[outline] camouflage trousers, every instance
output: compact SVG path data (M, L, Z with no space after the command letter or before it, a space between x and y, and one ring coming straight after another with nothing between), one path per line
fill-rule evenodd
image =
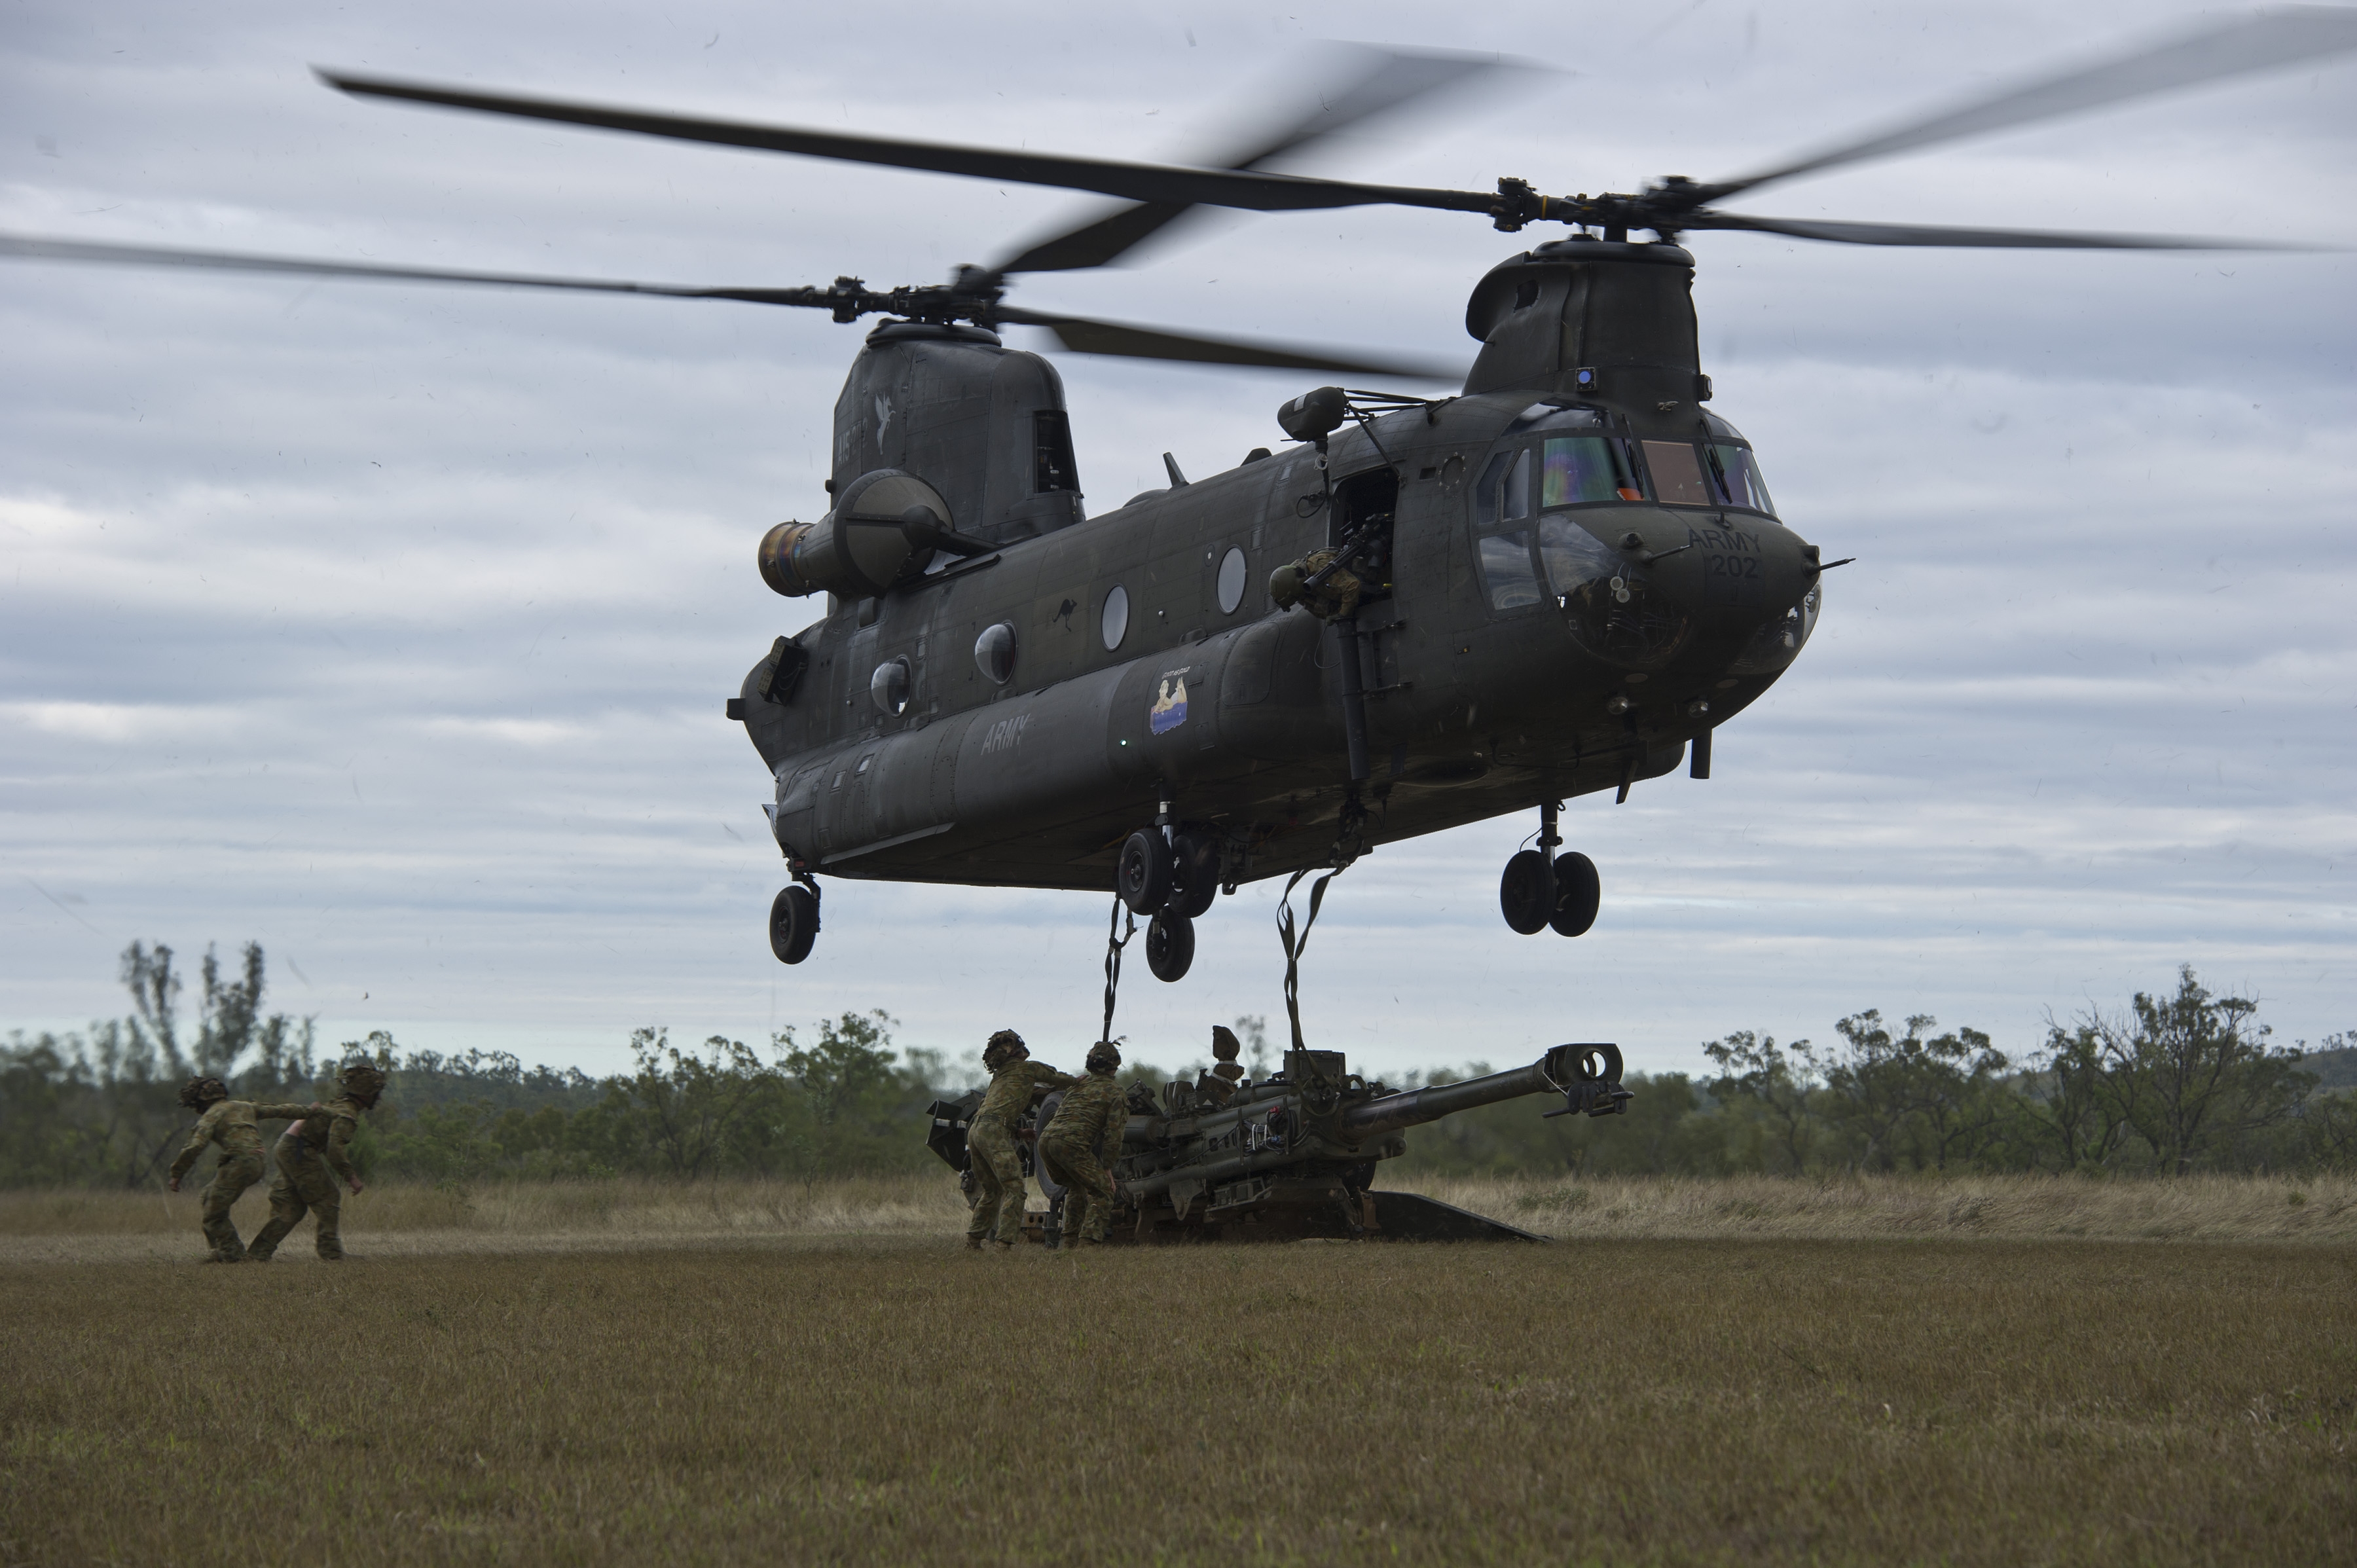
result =
M969 1128L967 1143L971 1170L976 1182L976 1199L966 1233L971 1241L992 1237L1009 1245L1020 1240L1028 1194L1012 1127L995 1119L975 1121Z
M1094 1150L1076 1139L1055 1137L1052 1133L1039 1144L1039 1157L1050 1177L1066 1188L1061 1235L1068 1240L1085 1239L1091 1242L1103 1241L1111 1222L1114 1197L1113 1179Z
M317 1216L316 1248L321 1260L339 1261L344 1256L339 1232L340 1195L337 1181L320 1156L302 1144L282 1140L278 1147L277 1170L270 1187L271 1218L253 1240L249 1254L256 1261L268 1261L290 1231L309 1212Z
M247 1252L231 1219L231 1208L246 1190L263 1178L264 1162L261 1152L224 1155L200 1197L201 1229L215 1259L223 1262L243 1262Z

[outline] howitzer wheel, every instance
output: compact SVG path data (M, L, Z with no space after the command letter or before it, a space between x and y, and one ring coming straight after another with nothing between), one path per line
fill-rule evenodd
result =
M1554 865L1557 903L1548 923L1561 936L1577 937L1587 931L1596 921L1600 903L1600 877L1592 861L1583 854L1573 852L1559 856Z
M1501 879L1501 907L1507 924L1519 934L1531 935L1547 928L1555 913L1555 893L1546 859L1538 850L1523 850L1509 858Z
M820 925L819 904L810 890L799 885L791 885L780 891L773 902L769 919L769 938L774 956L784 964L798 964L811 953Z
M1156 914L1146 932L1146 957L1150 971L1160 980L1171 983L1184 977L1191 965L1196 945L1192 920L1165 909Z

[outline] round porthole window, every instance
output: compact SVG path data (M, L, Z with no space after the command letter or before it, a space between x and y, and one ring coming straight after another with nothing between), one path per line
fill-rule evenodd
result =
M1246 558L1243 549L1232 547L1222 559L1217 575L1217 595L1219 608L1222 614L1232 614L1242 603L1246 583Z
M877 707L887 714L897 716L904 714L909 703L911 693L911 668L907 657L899 657L879 665L871 676L870 695Z
M1125 636L1129 617L1129 602L1125 588L1117 585L1109 591L1103 604L1101 620L1101 630L1104 648L1109 651L1117 650Z
M1016 631L1011 623L1000 622L986 628L980 635L974 647L974 657L981 672L995 684L1005 685L1012 679L1017 651Z

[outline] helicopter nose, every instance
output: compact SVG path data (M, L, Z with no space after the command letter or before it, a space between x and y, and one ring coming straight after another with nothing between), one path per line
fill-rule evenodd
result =
M1703 512L1655 507L1598 510L1576 521L1570 516L1545 519L1540 545L1573 639L1593 657L1634 671L1667 667L1723 670L1751 666L1780 652L1788 663L1813 624L1817 598L1817 550L1778 521L1755 514ZM1754 647L1764 637L1774 648Z

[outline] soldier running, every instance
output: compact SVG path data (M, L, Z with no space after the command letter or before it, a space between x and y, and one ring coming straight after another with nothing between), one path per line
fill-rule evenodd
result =
M1028 1047L1016 1031L1001 1029L991 1036L983 1052L983 1064L993 1075L983 1101L970 1122L967 1137L970 1169L976 1181L976 1198L964 1242L969 1249L981 1250L986 1238L1003 1251L1010 1251L1020 1234L1028 1196L1016 1140L1017 1123L1041 1090L1069 1089L1081 1080L1029 1060Z
M1118 1158L1129 1114L1126 1097L1114 1077L1122 1059L1116 1045L1102 1040L1091 1048L1086 1059L1088 1076L1062 1094L1058 1112L1040 1134L1038 1146L1043 1167L1067 1189L1061 1231L1075 1247L1103 1244L1110 1224L1115 1191L1108 1166Z
M361 1112L373 1108L384 1090L386 1076L371 1064L355 1061L336 1075L342 1092L311 1116L288 1128L275 1148L277 1169L270 1192L272 1218L255 1238L248 1255L254 1262L266 1262L307 1210L317 1216L316 1246L320 1260L333 1262L345 1258L339 1234L340 1199L336 1182L340 1179L355 1196L364 1189L350 1161L348 1150Z
M201 1230L210 1246L209 1262L239 1262L248 1256L230 1213L242 1194L263 1177L265 1155L257 1123L259 1120L296 1120L326 1110L321 1104L257 1104L232 1099L224 1081L214 1076L193 1077L178 1092L179 1103L202 1114L169 1170L167 1186L175 1194L208 1145L220 1144L220 1160L200 1197Z

